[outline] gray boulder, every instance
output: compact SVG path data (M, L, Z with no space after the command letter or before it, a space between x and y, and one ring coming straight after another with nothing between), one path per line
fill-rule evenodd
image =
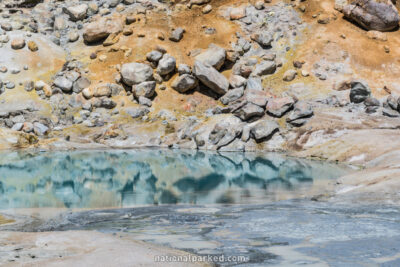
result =
M221 103L225 105L226 105L232 102L237 100L243 96L244 92L244 88L242 87L238 88L236 88L228 91L224 96L220 98Z
M83 37L85 42L90 43L97 42L103 40L113 33L117 33L122 32L123 28L123 24L122 24L121 20L104 17L101 18L96 20L86 25L85 26L83 32Z
M151 67L145 64L141 63L127 63L122 66L121 70L121 74L122 80L126 85L130 86L154 79L153 78L153 71Z
M367 83L366 83L362 81L352 81L351 84L350 97L350 101L354 103L361 103L365 101L371 94L371 91Z
M241 107L233 112L233 114L239 118L244 121L247 121L256 117L262 117L264 114L265 113L263 108L259 106L249 102L247 103L246 103Z
M91 85L91 81L88 78L84 77L80 77L79 79L74 82L73 87L73 92L78 93L80 93L83 89L87 88Z
M81 20L85 19L87 14L88 7L89 6L85 4L82 4L74 6L68 7L67 7L63 9L65 13L69 15L70 19L71 20L75 22Z
M158 62L157 73L161 75L166 75L174 71L175 71L176 65L176 59L170 55L169 54L165 54Z
M197 87L198 83L197 79L193 76L189 74L184 74L179 76L173 81L173 82L171 86L173 89L181 93L184 93L188 91Z
M226 57L226 50L214 44L210 44L208 49L202 53L195 57L195 59L203 63L203 64L211 66L218 70L222 67L225 61Z
M250 134L256 141L257 142L261 142L271 137L277 132L279 131L279 126L277 122L271 120L263 119L253 123L250 130Z
M276 65L274 61L262 61L261 63L257 64L255 68L251 74L253 76L260 76L274 74L276 70Z
M226 77L220 73L214 68L210 66L205 65L201 62L196 60L193 68L193 72L198 79L206 86L212 90L216 93L220 95L224 95L228 90L229 86L229 83Z
M397 111L391 109L385 108L382 111L382 113L384 116L391 117L391 118L400 117L400 113Z
M247 80L243 77L239 75L231 75L229 79L230 86L233 88L244 87L246 86L247 82Z
M176 42L179 42L183 37L183 35L185 31L184 29L179 27L179 28L176 29L172 31L171 36L170 34L169 40Z
M139 96L138 99L139 104L142 105L150 107L152 106L152 101L150 99L143 96Z
M272 116L280 118L292 108L294 107L295 101L292 97L284 97L282 98L273 98L268 100L268 103L266 109L268 114L272 115Z
M244 95L243 99L246 101L264 108L267 105L268 99L266 92L259 90L247 89Z
M154 96L156 86L156 82L154 81L147 81L133 86L132 88L132 92L134 96L138 98L142 96L143 97L150 98Z
M189 65L185 64L179 64L178 67L178 71L179 75L187 74L191 74L191 69Z
M389 95L386 101L386 105L389 107L394 110L398 110L399 104L398 100L400 99L400 98L396 97L392 95Z
M107 109L112 109L116 107L117 106L116 101L115 103L112 99L108 98L102 98L101 100L100 107Z
M235 117L231 116L231 117L226 118L225 117L223 121L218 122L210 133L208 137L209 140L211 144L215 145L218 149L225 146L229 144L236 139L236 137L240 135L242 131L241 121Z
M398 12L391 3L386 3L378 2L374 0L356 0L349 4L343 7L343 12L344 16L353 21L354 21L364 28L368 30L385 31L390 31L398 27L400 18Z
M258 34L254 34L251 36L252 40L253 40L259 44L262 48L267 48L271 47L271 44L273 40L273 36L271 34L267 33L262 33Z
M73 84L73 82L65 77L63 76L59 76L54 80L53 84L58 88L59 88L64 92L70 92L72 88Z
M300 102L296 103L293 110L286 119L286 121L295 126L302 125L306 122L306 119L312 117L314 113L312 108L308 103L304 102Z
M250 77L247 81L246 86L246 90L253 90L262 91L263 89L262 82L260 77Z
M127 108L126 107L125 112L133 118L136 118L141 117L149 113L151 111L146 107L137 107L133 108Z
M38 122L34 122L33 125L33 130L36 135L41 136L48 134L49 130L50 130L47 126L43 124Z
M159 61L163 56L163 55L160 51L156 50L154 50L146 54L146 58L148 61L158 63Z

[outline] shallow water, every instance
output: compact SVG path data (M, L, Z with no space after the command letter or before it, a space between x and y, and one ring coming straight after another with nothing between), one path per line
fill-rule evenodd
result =
M247 260L242 266L400 266L400 211L398 207L329 203L310 201L308 197L328 191L334 180L349 171L347 167L328 163L291 158L278 154L207 153L201 152L147 150L131 151L93 151L32 153L22 152L4 153L0 155L0 210L5 216L0 218L0 230L33 232L41 231L92 230L105 232L117 236L128 235L135 239L183 250L201 256L244 256ZM217 266L233 266L236 262L216 262ZM15 224L4 224L8 218L17 220ZM35 257L46 257L47 253L37 253Z
M349 170L342 166L322 162L289 158L279 154L227 153L223 154L198 152L147 150L137 150L133 151L90 151L68 152L40 152L36 153L18 152L0 154L0 209L53 207L62 208L89 208L128 207L140 205L193 203L194 204L235 203L240 204L257 203L299 197L322 190L327 187L332 178L337 178Z

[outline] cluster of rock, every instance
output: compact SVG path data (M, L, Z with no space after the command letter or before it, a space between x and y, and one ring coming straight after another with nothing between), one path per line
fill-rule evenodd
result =
M6 127L16 131L22 131L26 133L33 133L38 136L45 136L50 132L50 128L47 126L51 123L45 118L41 118L40 116L36 116L34 112L38 111L34 104L29 102L28 104L14 105L10 105L4 102L0 104L3 106L3 107L0 113L0 123L1 127Z
M130 0L74 1L52 1L20 0L7 0L0 3L0 8L4 8L13 10L13 12L7 13L3 12L0 21L1 28L3 32L20 30L47 35L56 45L64 45L75 42L82 36L85 42L90 43L101 41L105 41L110 35L110 39L106 43L112 42L117 33L132 34L131 30L124 27L124 23L121 16L113 16L116 14L125 14L127 25L136 21L135 14L146 14L146 11L155 8L161 8L162 4L157 1L151 0L140 0L136 1ZM19 9L25 7L32 8L29 13ZM177 39L181 34L178 29L174 35Z
M336 4L335 7L339 10L343 12L344 16L353 21L357 23L364 28L368 30L385 31L390 31L399 27L400 18L397 9L394 5L391 0L378 1L372 0L355 0L351 1L345 0L336 0Z

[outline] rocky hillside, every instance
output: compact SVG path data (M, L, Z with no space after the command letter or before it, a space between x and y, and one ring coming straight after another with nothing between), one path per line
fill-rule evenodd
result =
M3 0L0 4L0 137L0 145L3 149L33 147L55 149L116 147L121 148L148 146L233 151L287 151L299 156L363 163L400 148L398 130L400 126L399 75L400 37L398 33L399 16L396 6L388 0L255 1L251 0L157 0L78 0L66 1L44 0Z

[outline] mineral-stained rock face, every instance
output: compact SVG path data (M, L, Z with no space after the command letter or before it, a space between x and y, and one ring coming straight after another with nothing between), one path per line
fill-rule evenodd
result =
M218 94L224 95L227 92L229 87L229 83L225 76L224 76L218 72L215 68L206 65L199 61L196 61L193 68L193 71L197 78L206 86Z
M123 25L120 20L103 17L90 23L86 25L84 29L83 36L84 40L89 43L97 42L103 40L113 33L118 33L122 31L123 29Z
M356 0L351 3L343 8L343 12L346 17L356 22L366 29L368 30L387 31L393 30L399 26L399 20L400 20L398 12L393 7L393 5L385 3L381 3L374 0Z

